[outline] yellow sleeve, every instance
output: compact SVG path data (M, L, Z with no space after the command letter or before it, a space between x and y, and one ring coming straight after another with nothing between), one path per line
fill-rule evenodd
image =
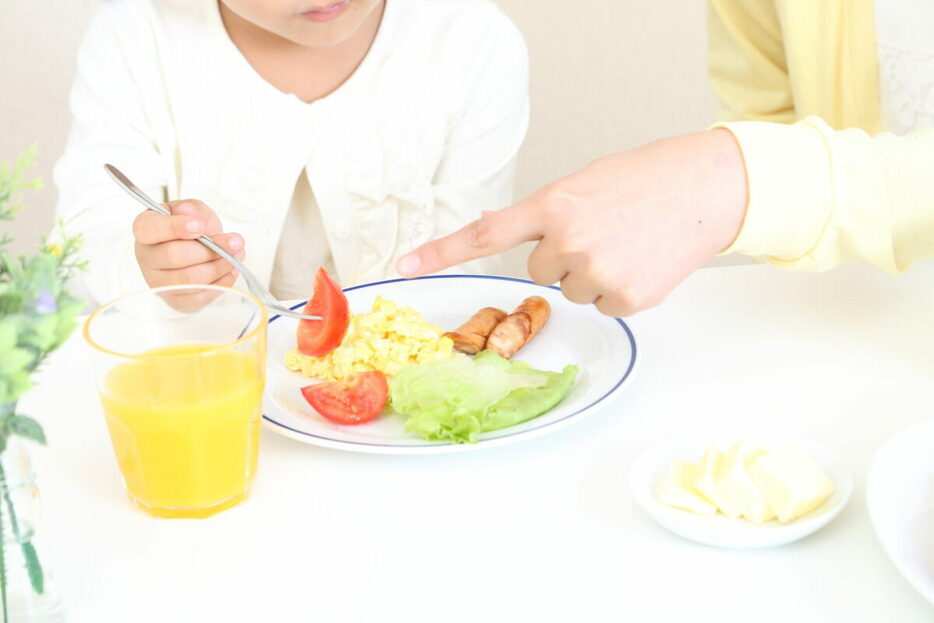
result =
M708 0L707 10L708 32L708 61L710 83L720 103L719 118L726 121L753 120L789 123L794 121L794 107L779 18L773 0Z
M736 137L745 161L749 193L746 217L737 239L726 251L761 257L774 265L819 271L855 261L868 262L890 273L902 272L921 259L934 257L934 128L920 129L904 137L882 132L874 137L858 129L834 130L816 116L792 125L752 122L719 123Z

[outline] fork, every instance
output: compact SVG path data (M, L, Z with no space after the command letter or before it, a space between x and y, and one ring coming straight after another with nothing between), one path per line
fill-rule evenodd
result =
M206 234L196 240L232 264L240 273L243 277L249 290L266 305L271 312L284 316L300 319L320 319L320 316L304 314L289 309L281 304L260 281L250 271L245 265L219 245ZM104 168L113 180L125 191L148 209L164 215L172 215L165 207L155 201L135 185L129 178L113 165L105 163Z

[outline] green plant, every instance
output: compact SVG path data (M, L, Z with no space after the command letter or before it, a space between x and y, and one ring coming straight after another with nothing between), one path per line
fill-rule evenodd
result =
M76 319L84 303L67 289L69 281L84 265L77 257L81 239L65 234L60 225L54 236L44 238L32 256L14 256L6 249L13 239L7 230L0 234L0 455L4 452L11 436L19 436L42 444L46 443L45 435L38 421L17 411L18 400L33 386L31 378L49 354L61 345L76 326ZM23 190L40 188L39 178L28 179L28 171L34 165L35 147L10 163L0 163L0 221L12 221L22 206ZM20 529L6 476L0 462L0 538L4 533L4 523L8 518L13 536L22 549L32 587L40 595L44 589L44 574L35 549L30 540L21 540ZM3 547L0 543L0 599L2 606L3 621L7 622L7 566Z

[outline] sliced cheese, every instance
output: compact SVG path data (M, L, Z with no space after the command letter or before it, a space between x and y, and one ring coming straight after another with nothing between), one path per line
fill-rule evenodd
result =
M717 474L715 485L720 510L728 516L735 518L743 517L755 523L763 523L775 518L775 514L772 510L765 496L751 479L747 470L748 465L755 459L765 454L764 450L748 442L740 442L735 444L724 453Z
M785 523L802 516L822 504L833 491L834 484L811 458L793 448L767 452L749 442L739 442L724 452L713 446L709 447L697 465L683 460L673 463L667 480L663 482L659 495L660 501L674 507L707 516L714 515L718 512L735 519L743 518L754 523L764 523L776 518Z
M705 498L722 511L720 504L720 498L716 485L716 479L722 458L722 454L718 448L710 446L705 452L698 466L697 475L694 485L695 489Z
M758 516L767 514L762 510L754 509L761 500L756 499L758 492L753 483L745 473L745 467L749 460L760 454L762 450L747 443L738 443L724 453L713 447L708 448L701 461L701 474L695 486L699 491L716 505L720 512L732 518L740 518L748 514Z
M801 452L789 449L784 449L756 457L749 465L748 470L751 479L763 494L781 522L787 522L802 516L816 508L826 500L834 490L834 484L813 460Z
M686 461L676 461L671 466L669 476L663 483L659 493L659 501L674 507L707 516L715 515L717 511L716 506L702 496L697 490L694 485L700 473L699 466Z

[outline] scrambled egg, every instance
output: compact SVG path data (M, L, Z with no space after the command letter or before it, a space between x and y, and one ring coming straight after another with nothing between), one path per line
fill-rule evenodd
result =
M347 332L340 346L323 358L304 356L295 349L286 355L285 362L288 369L301 372L305 376L331 381L342 379L356 372L372 370L379 370L388 376L393 376L402 368L410 364L427 363L453 358L453 342L449 337L442 337L442 331L437 327L425 321L419 312L412 308L400 306L393 302L377 296L370 312L353 315Z

